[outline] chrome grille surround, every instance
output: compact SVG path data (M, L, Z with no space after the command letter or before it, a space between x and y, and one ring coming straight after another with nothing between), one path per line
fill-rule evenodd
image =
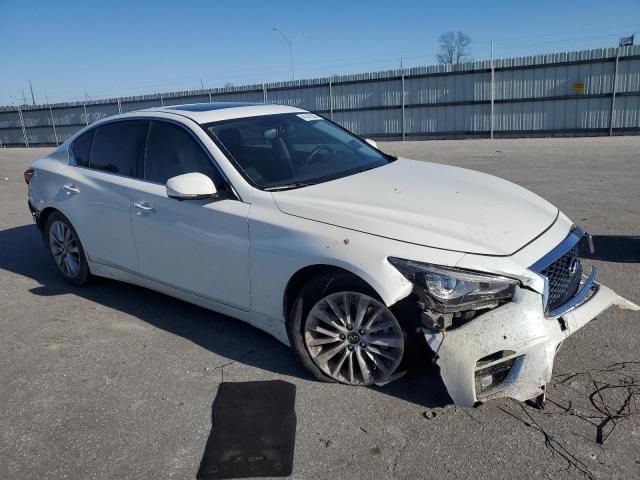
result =
M583 268L579 256L580 242L587 241L589 248L593 253L593 244L590 236L582 227L576 226L562 242L546 255L529 268L540 275L545 279L545 288L543 298L545 312L546 316L557 316L574 307L583 301L594 286L596 270L593 266L587 277L583 279Z

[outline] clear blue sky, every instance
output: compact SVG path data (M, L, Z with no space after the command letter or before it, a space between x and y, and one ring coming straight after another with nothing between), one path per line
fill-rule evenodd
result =
M261 66L266 81L288 80L290 76L288 46L272 27L278 27L291 37L304 33L295 46L296 78L396 68L402 56L406 66L435 64L438 35L449 30L463 30L473 39L472 56L478 60L489 58L490 40L494 40L496 57L616 46L618 37L640 31L640 0L488 1L357 1L353 0L287 1L274 0L198 1L131 0L85 1L0 0L0 105L20 103L23 93L30 100L28 81L32 80L37 103L44 102L45 90L50 101L78 100L84 97L97 98L199 88L201 79L206 87L221 86L228 82L238 85L261 82Z

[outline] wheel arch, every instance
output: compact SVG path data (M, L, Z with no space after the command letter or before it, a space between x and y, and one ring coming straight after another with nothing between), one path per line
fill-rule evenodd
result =
M346 274L361 282L372 290L379 298L384 303L388 306L392 305L409 294L410 290L406 292L397 291L393 297L390 297L389 290L379 283L362 272L357 272L352 269L347 268L330 264L312 264L299 269L290 277L285 288L283 298L283 315L286 321L288 321L290 311L296 298L303 287L314 277L328 273Z
M410 368L415 365L423 365L430 352L421 333L415 294L412 294L412 288L391 279L384 283L375 282L375 279L368 281L365 271L363 276L350 269L329 264L314 264L301 268L292 275L287 284L283 300L283 307L285 314L285 322L289 343L307 369L311 371L316 378L327 382L326 378L336 379L327 376L327 372L318 370L317 365L307 357L309 354L301 333L303 318L313 302L308 302L306 308L303 301L299 306L296 300L307 284L317 277L333 273L340 275L347 275L357 282L353 289L374 297L389 309L402 328L404 340L404 351L401 365ZM381 292L385 293L392 301L386 301ZM316 286L325 284L319 281ZM366 287L362 291L359 286Z
M39 213L38 218L38 226L42 234L44 235L47 221L48 217L53 213L56 212L60 213L66 217L64 218L68 218L63 212L58 209L54 207L46 207Z

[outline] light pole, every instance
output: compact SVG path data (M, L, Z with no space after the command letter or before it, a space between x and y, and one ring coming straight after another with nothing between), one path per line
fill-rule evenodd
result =
M292 80L295 80L294 67L294 61L293 48L296 41L303 35L300 33L296 36L292 42L281 30L274 26L273 31L277 31L282 37L288 45L290 52L290 56L291 70Z

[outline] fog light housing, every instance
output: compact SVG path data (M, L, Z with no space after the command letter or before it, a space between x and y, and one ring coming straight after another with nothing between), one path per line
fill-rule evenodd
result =
M475 376L476 397L489 394L494 391L506 386L505 382L511 373L516 362L524 358L521 355L520 357L513 358L504 361L476 371Z

